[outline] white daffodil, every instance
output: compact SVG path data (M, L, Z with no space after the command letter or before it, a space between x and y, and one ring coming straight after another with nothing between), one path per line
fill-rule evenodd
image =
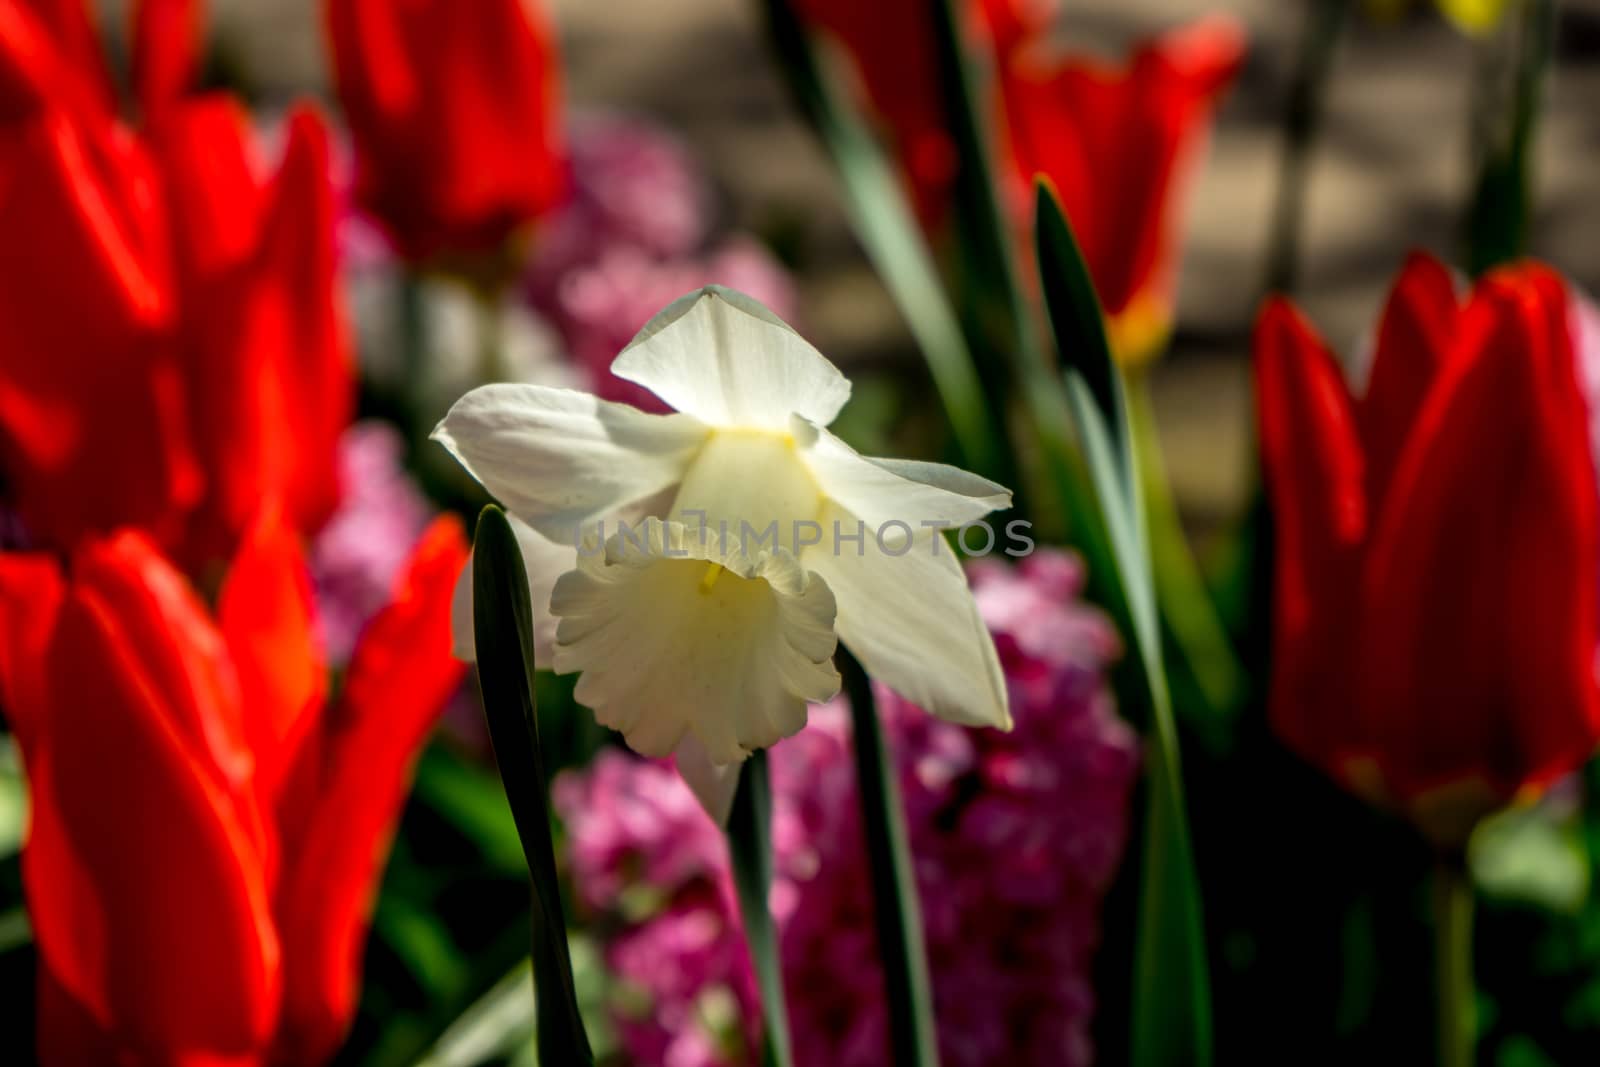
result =
M840 684L830 660L841 639L871 674L935 715L962 724L1010 728L1006 689L993 644L942 528L969 524L1010 503L1007 489L945 465L862 457L826 429L849 398L850 384L831 363L762 305L741 294L712 286L682 298L657 315L616 359L611 372L650 390L676 411L658 416L582 393L531 385L487 385L457 402L433 434L515 518L534 594L538 665L581 675L575 695L643 755L676 754L680 771L715 817L725 818L743 757L801 729L808 704L828 700ZM470 599L457 595L457 650L470 653Z

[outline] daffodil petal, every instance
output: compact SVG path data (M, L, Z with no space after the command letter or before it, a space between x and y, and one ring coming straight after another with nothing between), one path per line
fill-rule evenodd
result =
M840 551L811 550L802 558L806 568L826 580L836 599L838 636L863 664L869 674L935 716L958 724L1011 729L1007 690L992 637L982 620L962 569L944 535L926 530L890 554L869 534L859 545L845 544ZM832 507L828 519L853 528L856 518Z
M687 414L653 415L585 393L533 385L493 384L476 388L458 400L433 433L475 479L508 509L550 540L574 544L574 530L581 524L673 486L709 434L705 425Z
M943 464L862 456L826 429L796 417L793 434L801 454L823 494L875 531L890 522L902 522L917 533L927 524L958 526L976 521L987 514L1011 506L1011 490L972 473Z
M613 362L612 374L649 389L669 405L714 427L737 427L787 431L792 413L826 426L836 417L850 395L850 383L826 358L763 305L742 293L711 285L679 299L655 316Z
M726 825L739 783L742 763L718 764L712 761L704 746L692 732L684 736L674 753L674 761L680 775L711 818L720 826Z
M732 764L804 727L807 703L829 700L840 684L830 659L836 647L834 598L824 581L804 570L790 553L774 549L752 560L709 537L704 543L681 524L650 517L633 536L620 532L607 541L603 553L580 553L578 568L558 579L550 604L559 618L554 664L557 673L582 672L574 694L603 724L622 732L631 748L647 756L665 757L693 734L714 764Z
M575 568L577 561L576 547L545 538L515 516L507 515L521 551L528 580L533 619L535 664L537 669L549 669L553 660L557 621L550 611L551 592L559 576ZM456 585L452 599L452 651L455 657L467 662L475 662L475 636L473 612L473 561L470 555Z

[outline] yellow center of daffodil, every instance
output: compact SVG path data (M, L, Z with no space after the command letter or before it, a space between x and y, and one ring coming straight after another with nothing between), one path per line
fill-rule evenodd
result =
M797 554L795 540L811 540L816 530L802 531L797 539L795 523L816 523L824 510L825 496L802 458L792 434L750 429L714 430L687 469L666 518L684 524L692 534L704 533L714 546L725 540L728 551L740 550L754 557L765 548L780 547Z

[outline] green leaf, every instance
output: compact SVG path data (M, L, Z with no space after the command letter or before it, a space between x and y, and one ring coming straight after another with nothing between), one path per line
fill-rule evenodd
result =
M1146 375L1134 372L1126 394L1135 456L1138 462L1158 605L1170 649L1177 653L1178 664L1188 669L1202 708L1192 720L1209 734L1218 735L1244 699L1246 684L1243 669L1186 537L1164 465L1156 418Z
M971 335L978 350L993 348L1011 353L1020 383L1026 386L1029 368L1044 369L1044 352L1032 309L1020 283L1017 259L1008 236L1011 231L995 180L993 129L994 102L988 98L984 66L966 47L963 31L970 5L956 0L929 0L941 101L959 163L954 182L954 220L959 252L956 263Z
M763 1016L763 1067L792 1067L793 1061L785 1001L777 931L770 912L769 897L773 876L773 852L771 840L771 796L766 750L757 750L743 765L726 831L730 848L731 866L745 932L761 996Z
M1487 895L1502 900L1522 901L1550 911L1575 914L1581 911L1590 894L1591 861L1579 826L1541 805L1510 808L1486 818L1474 831L1467 856L1476 886Z
M535 1031L533 974L531 964L525 960L498 982L442 1034L431 1050L417 1062L416 1067L474 1067L510 1056L523 1046Z
M847 209L858 237L922 351L966 466L991 478L1009 478L1008 462L985 402L985 393L956 315L945 296L942 280L915 218L906 201L896 168L865 124L837 94L823 74L810 39L787 0L764 0L772 43L793 94L837 164Z
M934 1067L938 1064L937 1037L920 910L899 790L868 677L856 658L841 646L836 658L851 709L858 789L863 822L863 835L871 872L876 929L884 976L893 1061L898 1067Z
M506 807L503 790L495 775L479 765L471 763L436 743L425 750L419 762L413 794L474 845L493 868L509 872L521 871L526 865L515 824Z
M1199 889L1186 818L1178 741L1165 670L1137 460L1123 384L1107 344L1100 305L1082 255L1054 192L1043 182L1036 189L1036 248L1045 303L1064 363L1068 397L1088 461L1128 611L1147 701L1153 742L1147 749L1148 808L1144 829L1141 897L1133 1006L1132 1063L1139 1067L1210 1064L1212 1057L1212 1027L1208 968Z
M1500 72L1489 63L1481 76L1490 87L1479 93L1483 114L1476 115L1479 164L1473 196L1467 213L1465 242L1468 270L1475 276L1524 254L1528 238L1533 198L1532 147L1540 115L1543 86L1551 61L1555 24L1555 0L1526 0L1516 42L1515 74L1507 101L1492 87L1500 81ZM1510 113L1502 117L1501 107Z
M538 1043L541 1062L552 1064L593 1064L593 1057L578 1007L552 842L548 791L538 733L533 692L532 614L525 568L514 534L504 512L491 505L481 512L474 547L474 622L478 675L493 748L533 884L532 955L537 993Z

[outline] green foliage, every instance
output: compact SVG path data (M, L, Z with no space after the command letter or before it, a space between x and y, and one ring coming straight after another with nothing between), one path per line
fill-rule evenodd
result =
M1097 495L1129 617L1152 729L1147 768L1148 789L1142 855L1142 881L1133 1006L1132 1062L1137 1065L1209 1064L1212 1053L1210 983L1198 882L1187 823L1177 734L1163 659L1161 631L1144 516L1143 490L1121 377L1107 344L1102 313L1087 267L1053 191L1041 183L1036 198L1036 246L1043 296L1064 362L1067 393Z
M554 853L548 791L534 702L533 624L527 577L516 537L504 513L491 505L481 513L474 548L474 622L478 673L491 740L532 881L533 894L532 955L536 991L537 1039L541 1062L553 1064L593 1063L593 1056L577 1001Z

